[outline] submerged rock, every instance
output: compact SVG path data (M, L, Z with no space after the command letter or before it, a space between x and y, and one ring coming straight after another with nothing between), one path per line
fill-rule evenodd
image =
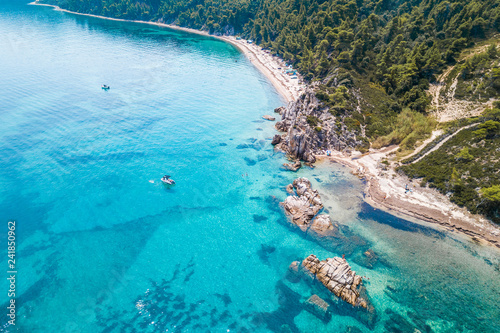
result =
M363 254L363 255L360 260L361 262L364 266L372 269L379 260L378 255L371 249L367 249Z
M290 265L287 272L286 277L290 282L295 283L299 282L301 279L300 267L300 263L299 261L295 261L290 264Z
M305 308L310 312L315 315L319 318L323 320L329 320L330 318L330 313L328 312L329 304L324 300L317 295L315 294L310 297L309 297L305 303Z
M258 161L263 161L269 158L267 157L269 156L263 155L265 154L261 154L257 156Z
M256 164L258 162L256 161L255 160L248 157L244 157L244 159L246 163L248 166L252 166Z
M254 222L257 223L259 223L267 220L269 219L265 216L260 215L256 214L254 214L253 217Z
M320 281L329 291L346 302L357 307L367 308L367 302L359 295L358 286L362 283L362 278L353 271L346 260L338 257L328 258L325 260L321 261L314 255L312 254L302 261L302 265L304 272Z
M244 149L251 148L251 145L250 145L246 143L243 143L238 145L237 144L236 149Z
M258 143L256 139L251 143L242 143L236 146L236 149L247 149L251 148L257 151L260 151L265 145L265 141L258 141Z

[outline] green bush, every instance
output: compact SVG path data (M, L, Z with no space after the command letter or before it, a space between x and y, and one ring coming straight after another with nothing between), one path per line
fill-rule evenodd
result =
M320 119L315 116L309 115L306 118L307 123L312 127L314 127L321 123Z
M435 120L420 113L406 109L397 116L396 120L392 126L393 130L387 135L377 138L373 143L373 148L379 148L394 144L399 144L406 149L412 149L417 141L424 139L430 135L436 124Z

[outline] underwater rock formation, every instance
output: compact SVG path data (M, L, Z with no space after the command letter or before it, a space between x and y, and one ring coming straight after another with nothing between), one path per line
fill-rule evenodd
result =
M330 312L328 312L328 309L330 305L324 300L318 296L319 295L314 294L305 301L305 309L317 316L319 318L325 320L329 320L330 318Z

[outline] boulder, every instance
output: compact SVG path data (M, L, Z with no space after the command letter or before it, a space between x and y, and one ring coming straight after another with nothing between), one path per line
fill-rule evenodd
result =
M283 166L285 170L291 171L295 172L300 169L302 165L300 161L298 159L296 162L292 164L290 163L284 163Z
M283 122L279 121L275 123L275 127L278 131L285 132L287 129L286 125Z
M337 257L331 258L327 258L326 260L320 261L315 255L311 254L302 263L303 270L315 276L317 280L323 284L326 288L336 296L348 303L352 305L367 308L367 302L359 296L358 286L362 283L362 278L353 271L345 259Z
M333 230L334 228L329 215L325 214L320 214L315 217L312 223L311 228L312 229L316 232L321 234L326 232L329 230Z
M272 145L276 145L280 143L281 141L281 136L278 134L274 135L274 136L271 143Z
M281 107L276 108L275 107L274 112L280 114L285 110L285 107L281 106Z
M275 121L276 119L276 118L269 115L265 115L261 118L271 121Z

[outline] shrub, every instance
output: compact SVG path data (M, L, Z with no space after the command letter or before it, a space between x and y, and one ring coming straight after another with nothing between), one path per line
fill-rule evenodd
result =
M393 144L401 144L403 148L409 149L413 148L416 142L423 139L432 133L432 131L435 127L436 123L433 119L422 114L405 108L397 117L395 122L392 127L393 128L392 132L387 135L379 137L374 141L373 146L375 148L379 148Z
M319 118L315 116L309 115L306 118L307 122L311 127L315 127L316 126L321 122Z

